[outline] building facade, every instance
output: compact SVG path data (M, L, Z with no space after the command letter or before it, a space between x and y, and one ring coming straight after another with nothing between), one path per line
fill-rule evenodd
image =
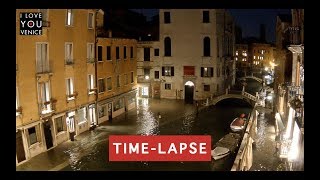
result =
M253 43L249 45L249 51L248 55L249 63L251 64L253 73L261 73L263 69L267 67L268 68L270 69L271 65L271 63L274 63L274 48L271 44L261 43Z
M104 122L113 118L125 112L130 110L136 106L136 86L137 82L136 78L137 72L136 49L137 43L136 39L110 38L98 37L97 48L97 88L98 98L97 102L98 106L98 119L99 123Z
M184 9L159 9L159 34L159 44L155 45L157 50L159 47L159 57L155 58L159 60L158 67L154 72L159 72L159 81L155 82L158 84L155 91L160 91L160 98L181 99L185 99L186 102L193 103L194 100L201 100L217 94L223 93L227 85L225 83L227 78L231 77L230 85L235 79L235 64L233 60L234 36L234 25L232 19L226 17L232 17L224 10L207 9L209 10L199 9L190 10ZM159 84L161 89L157 89Z
M251 65L248 60L248 44L236 44L235 47L235 55L236 67L237 71L246 76L249 71L249 69L251 66Z
M278 95L276 119L276 130L280 137L281 146L280 147L280 158L285 159L288 166L288 170L304 170L304 9L292 9L292 22L288 29L289 44L287 47L292 53L291 73L287 79L288 81L278 85Z
M62 9L58 10L50 9L29 9L27 10L16 10L16 62L17 66L16 77L16 140L17 165L42 152L46 151L67 140L72 136L77 135L84 131L89 129L92 120L86 115L88 110L90 113L90 105L95 103L95 96L88 91L87 84L87 74L94 74L95 69L91 65L87 63L90 58L94 58L95 26L95 21L96 11L88 9L84 10L78 9ZM43 34L36 36L24 36L19 34L19 17L21 12L42 12L43 30Z

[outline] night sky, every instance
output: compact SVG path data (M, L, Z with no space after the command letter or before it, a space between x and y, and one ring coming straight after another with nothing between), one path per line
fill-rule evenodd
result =
M254 37L259 37L260 31L260 24L265 24L266 28L266 40L269 42L275 42L275 28L276 18L277 14L290 14L292 10L288 9L229 9L230 12L232 16L233 16L236 23L238 25L242 28L242 31L243 37L253 36ZM159 13L158 9L131 9L137 12L142 13L147 16L148 19L153 16Z

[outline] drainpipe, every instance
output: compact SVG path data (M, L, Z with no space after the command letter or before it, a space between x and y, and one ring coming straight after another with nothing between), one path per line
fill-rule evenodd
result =
M98 80L97 75L98 77L97 66L97 41L98 43L97 34L97 17L99 9L95 9L95 20L94 37L95 45L95 49L94 53L95 53L94 59L95 71L95 78L96 90L97 88L95 95L95 112L96 124L98 124L98 102L97 104L98 100Z

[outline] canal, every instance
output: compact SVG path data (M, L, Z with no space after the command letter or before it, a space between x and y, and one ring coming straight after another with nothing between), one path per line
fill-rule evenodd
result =
M108 136L114 134L130 134L153 135L211 135L212 139L212 144L215 144L218 140L231 131L229 125L234 118L242 113L250 113L252 109L250 105L241 100L235 99L230 99L222 101L215 106L211 106L200 111L198 116L195 115L195 105L185 104L183 100L149 99L138 99L137 104L137 108L118 118L114 119L112 123L108 123L99 127L92 131L88 138L83 139L79 141L77 146L65 152L69 157L69 165L60 170L65 171L120 171L125 170L144 171L148 170L159 171L230 171L234 159L231 157L226 159L223 167L214 167L212 162L109 162L108 155ZM252 94L260 90L261 86L259 82L248 80L247 88L250 89ZM162 118L159 121L156 114L161 113Z

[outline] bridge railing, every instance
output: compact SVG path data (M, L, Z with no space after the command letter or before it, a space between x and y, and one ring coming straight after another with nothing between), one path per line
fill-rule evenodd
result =
M242 92L242 95L250 99L251 100L256 101L257 99L257 98L249 93L246 92Z

